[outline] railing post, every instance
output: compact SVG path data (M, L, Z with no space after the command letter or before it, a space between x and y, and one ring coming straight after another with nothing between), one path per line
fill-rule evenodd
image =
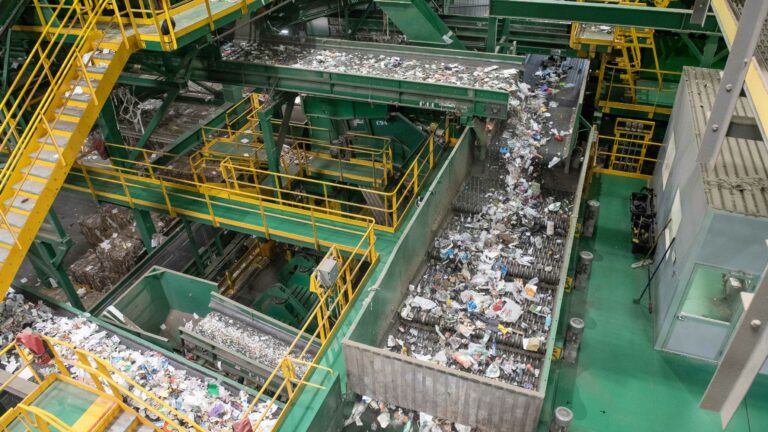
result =
M294 391L294 386L292 381L296 378L295 369L290 361L287 357L283 357L280 363L280 367L284 377L286 384L286 389L288 393L288 399L292 398Z
M89 370L84 370L91 378L95 387L100 391L103 392L105 391L104 387L100 379L99 375L94 372ZM84 365L91 366L89 358L84 352L80 350L76 350L75 353L77 358L80 363Z
M270 240L270 234L267 222L266 216L264 211L263 202L260 198L259 200L260 214L261 214L263 226L264 233L267 240Z
M14 344L19 356L22 360L23 368L29 368L33 376L38 383L42 383L43 381L35 370L31 363L30 359L18 345L19 344Z
M94 357L94 361L97 369L104 377L110 379L105 379L113 395L118 397L121 394L120 390L115 383L111 378L111 375L109 370L105 365L103 360L97 357Z
M434 151L433 153L434 145L434 132L430 135L429 142L429 166L431 170L434 166Z
M210 0L205 0L205 4L207 12L208 19L209 25L210 30L214 32L215 28L214 22L212 17L212 13L211 9Z
M417 157L414 161L413 175L414 193L414 194L418 193L419 187L418 175L419 171L418 166L418 159Z
M314 214L314 210L311 206L310 209L311 223L313 231L313 237L316 251L320 251L320 245L318 236L317 231L316 223Z
M214 214L211 201L206 187L204 193L205 199L209 213L211 217L212 224L213 226L218 228L219 224L217 223L216 218Z
M171 217L176 217L176 213L173 208L171 204L165 183L161 178L159 181L160 182L161 190L163 194L167 208L169 213Z
M96 201L98 200L95 189L84 165L79 165L80 168L82 172L84 178L89 188L89 192L91 193L93 199Z
M128 199L128 203L131 208L134 208L134 204L128 188L123 172L121 171L118 172L119 176L118 177L122 186L127 199Z

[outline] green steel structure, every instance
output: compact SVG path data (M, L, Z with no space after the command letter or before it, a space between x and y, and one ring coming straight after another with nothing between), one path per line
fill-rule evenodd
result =
M119 127L120 110L106 102L97 123L108 144L115 169L88 169L85 164L70 171L64 187L93 196L94 201L131 207L147 255L146 266L129 274L91 310L98 316L89 318L132 343L153 346L184 367L215 377L238 389L244 387L173 352L183 341L161 335L160 327L172 312L203 315L210 312L209 301L217 296L214 284L154 267L143 277L153 258L168 252L182 237L192 243L194 252L187 264L202 273L205 266L194 224L251 235L324 254L335 247L349 255L377 223L375 246L379 259L320 350L317 364L331 373L311 374L280 425L280 432L340 430L347 411L342 400L347 383L342 341L381 322L358 323L362 316L384 318L386 314L366 301L378 296L391 301L378 281L397 280L400 266L423 259L414 252L442 217L476 147L481 148L494 124L508 118L509 92L470 85L450 85L279 65L257 60L247 62L224 60L220 48L234 37L273 36L282 32L305 32L317 38L296 40L314 47L359 52L377 56L422 57L441 62L524 70L527 54L579 54L571 45L571 23L591 23L612 26L654 28L661 63L676 71L688 64L719 66L727 55L715 15L707 13L702 24L694 24L689 9L630 6L603 2L540 0L490 0L484 13L475 16L455 14L449 1L404 0L280 1L243 1L241 7L231 8L231 2L198 2L210 9L192 7L164 22L186 29L170 42L161 35L132 54L118 82L136 94L163 98L135 144L126 146ZM588 304L587 321L615 322L615 329L601 323L586 336L583 355L590 363L589 368L567 366L548 358L545 363L549 378L545 411L562 404L576 409L587 403L603 405L605 410L575 420L576 431L640 430L638 416L614 418L612 412L642 412L660 416L680 429L696 424L696 430L710 430L711 415L697 412L691 418L675 419L676 404L692 408L711 367L692 360L661 355L650 349L648 319L622 303L641 282L629 269L633 257L618 241L628 236L620 209L640 182L601 175L593 184L591 195L605 203L599 230L619 234L619 240L599 235L591 244L600 256L595 268L596 287L586 299L573 298L568 304ZM400 221L384 228L375 211L355 213L343 206L371 204L359 194L351 198L343 192L324 199L345 203L339 209L323 211L275 204L280 198L246 199L217 184L198 189L187 183L168 183L152 173L127 172L154 150L157 157L146 165L161 168L202 148L210 131L228 129L232 116L249 120L264 143L266 173L279 173L284 144L294 138L289 120L298 99L309 124L319 129L300 137L331 142L339 137L342 124L360 121L359 132L396 140L393 164L403 178L427 184L403 195L419 204L404 206ZM57 305L72 315L86 310L62 263L73 242L52 210L27 256L45 286L62 288L70 305ZM14 75L14 55L30 50L37 37L35 13L26 1L0 1L0 34L3 90ZM209 115L161 149L148 149L149 143L174 105L189 100L190 81L208 93L205 102L215 107ZM452 140L436 149L434 170L409 174L408 167L428 163L421 156L436 132L419 129L416 119L429 123L453 120L445 129ZM304 313L313 306L308 275L302 272L274 285L272 298L298 299ZM165 213L183 220L167 242L154 247L152 212ZM768 421L763 413L750 415L745 403L734 431L757 430ZM586 100L578 100L579 127L602 122L603 116ZM141 329L127 327L105 317L104 310L112 304L128 312ZM749 397L750 409L765 409L766 380L760 380ZM270 96L253 112L237 101L253 91ZM367 34L403 36L399 44L354 40ZM275 177L258 180L253 172L249 187L278 189L282 181ZM302 323L293 313L272 309L273 318L298 328ZM634 400L612 397L627 387L643 395ZM643 376L622 377L617 365L643 372ZM288 333L298 331L264 316L260 319ZM342 176L318 176L327 183L344 183ZM632 343L617 343L625 331L637 337ZM271 315L267 299L254 308ZM549 413L544 415L539 430L548 430ZM349 181L347 186L371 186L365 183ZM375 123L382 118L392 119L385 125ZM589 52L592 58L608 50ZM236 361L224 366L239 369ZM322 186L311 192L322 195Z

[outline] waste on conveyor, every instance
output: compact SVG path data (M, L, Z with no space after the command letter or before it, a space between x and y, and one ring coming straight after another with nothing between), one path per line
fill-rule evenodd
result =
M67 342L107 360L134 381L178 411L192 419L205 429L212 432L231 432L234 422L242 418L243 412L252 400L245 392L232 393L223 385L212 378L202 378L189 374L187 370L175 367L164 354L149 350L139 350L128 347L116 336L82 317L68 317L59 315L43 303L32 303L11 289L5 299L0 305L0 327L3 345L9 344L24 327L30 326L34 332ZM279 407L273 406L256 432L272 430L279 413ZM0 358L0 366L11 374L22 364L14 354ZM142 408L134 406L129 399L128 404L135 407L139 413L154 422L160 429L164 422ZM266 403L256 405L249 418L255 422L266 409ZM88 383L91 379L82 370L72 369L73 378ZM63 356L76 360L73 352L62 349L58 352ZM134 390L119 377L114 376L115 380L129 390ZM54 373L54 366L49 370Z
M289 345L278 339L274 336L258 330L252 327L248 327L235 320L217 312L212 312L203 318L190 321L185 324L185 329L191 333L195 333L221 345L250 359L257 361L270 368L274 368L278 366L281 360L288 350ZM294 363L295 371L298 377L302 377L308 368L303 364ZM308 362L312 360L309 356L304 356L303 360ZM300 354L296 351L295 355Z
M554 130L549 119L549 98L558 91L560 78L567 74L558 58L548 58L536 74L539 82L535 88L516 81L515 75L509 76L509 87L519 89L512 97L523 101L518 108L511 110L500 137L489 146L489 154L481 174L472 174L454 201L454 212L436 237L423 276L409 287L395 324L385 343L389 349L426 361L499 380L529 389L537 389L551 330L553 309L562 267L573 197L548 189L542 178L542 171L557 165L558 158L545 162L536 150L555 138L559 141L571 132Z
M513 93L519 90L516 77L520 71L512 67L503 68L498 65L467 66L457 62L445 62L427 57L401 57L384 54L357 52L325 48L315 48L299 45L287 45L276 43L235 42L226 44L221 51L225 60L249 62L311 69L331 72L355 74L476 88L503 90Z

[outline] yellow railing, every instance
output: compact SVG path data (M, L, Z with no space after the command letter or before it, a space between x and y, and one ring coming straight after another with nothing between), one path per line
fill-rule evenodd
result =
M32 170L27 170L20 179L15 177L24 158L39 139L50 137L59 157L58 162L66 166L62 148L58 145L54 132L60 116L51 123L46 117L56 103L64 107L76 92L70 91L68 95L61 95L69 81L78 77L78 72L89 88L91 96L91 103L98 104L91 82L84 56L95 49L90 43L102 44L106 33L99 33L96 25L108 5L116 6L116 0L100 0L90 11L78 0L73 0L72 4L65 7L60 4L52 11L44 31L0 103L4 118L0 127L1 136L0 151L12 147L8 160L0 173L0 195L8 190L13 183L26 181ZM66 44L64 34L79 25L80 33L73 45ZM22 247L17 235L11 227L4 213L0 211L2 225L6 226L17 246ZM67 53L54 77L49 66L59 57ZM30 157L27 166L38 162L41 151ZM42 98L38 100L36 94L47 81L48 85ZM11 197L6 196L4 200L13 202L21 192L20 187ZM29 111L33 112L25 126L24 117ZM119 43L127 43L120 23L122 38ZM112 23L120 21L113 16ZM18 128L24 125L20 136Z
M328 182L249 167L229 159L224 159L221 164L221 172L224 176L229 190L236 198L246 191L251 192L255 191L261 196L274 200L281 205L293 205L297 202L309 201L317 210L334 212L336 208L352 208L354 213L367 214L373 217L380 228L392 231L400 224L433 167L436 159L433 130L428 139L427 143L418 153L409 167L404 171L400 180L394 188L388 192ZM340 191L357 192L369 198L365 203L341 199L336 197ZM276 186L286 184L306 186L291 190ZM322 196L301 191L308 189L322 189ZM251 178L259 179L272 178L268 186L262 181L254 182Z
M332 374L332 370L316 363L327 347L328 340L333 337L337 329L337 324L343 320L360 289L368 280L378 260L378 254L375 248L375 233L371 225L353 249L344 251L334 246L327 251L326 258L335 260L338 270L338 277L331 286L322 286L316 270L311 276L311 289L318 297L318 301L302 328L242 416L247 417L259 403L266 404L261 407L262 413L253 425L255 431L279 401L285 401L276 424L282 422L289 408L304 387L325 388L309 381L318 372ZM90 386L107 396L107 390L123 408L128 409L117 397L130 399L151 414L164 421L172 430L187 431L178 424L182 421L195 431L203 432L203 428L158 397L142 387L106 360L66 342L46 337L42 338L51 350L59 379L81 387L86 384L71 379L73 368L83 370L91 379ZM42 384L44 381L31 365L31 358L19 344L13 342L0 351L0 357L15 351L23 364L0 389L4 389L25 370L29 369L37 382ZM20 413L19 409L6 413L0 420L0 425L7 425ZM313 357L311 347L318 345L322 346ZM301 365L307 372L297 372L297 365ZM37 390L27 398L36 397L42 390ZM51 419L48 424L57 424L58 419ZM127 383L127 388L117 382ZM323 378L318 377L317 381L323 382Z
M158 42L163 50L168 51L176 50L179 46L178 39L184 35L196 29L206 26L212 31L216 28L215 21L228 14L238 11L244 15L248 13L250 4L257 3L260 7L265 4L265 0L190 0L177 4L171 5L170 0L124 0L124 7L128 12L128 16L123 19L124 24L133 26L135 34L140 34L142 48L146 48L147 41Z
M631 135L642 135L646 140L650 140L654 134L656 123L653 121L624 118L617 118L614 127L614 133L616 136Z
M291 135L286 136L286 145L290 146L288 153L282 152L283 173L290 173L289 166L295 163L297 172L309 174L325 174L338 177L342 181L347 180L360 181L371 184L375 188L382 188L387 185L394 169L392 151L389 138L377 137L361 134L349 134L345 137L352 141L358 140L365 141L375 140L381 142L378 148L351 144L346 146L331 144L321 140ZM207 132L203 147L195 158L204 157L224 159L229 158L244 163L249 163L255 167L267 167L265 144L258 139L264 136L260 131L249 129L254 124L241 130L232 132L224 128L205 128ZM312 159L330 161L332 165L320 165L312 163ZM292 129L310 128L310 126L298 124L291 124Z
M375 188L384 188L393 172L393 156L391 146L391 139L358 133L349 133L343 136L351 143L345 146L332 144L320 139L306 138L309 134L330 135L327 129L296 123L289 123L285 142L289 145L295 157L293 162L297 164L300 172L311 174L316 173L337 176L343 182L345 179L370 183ZM259 106L258 98L255 94L230 109L236 114L230 120L228 111L225 125L219 128L205 126L201 130L203 141L201 152L207 156L223 158L228 157L244 161L253 160L254 167L266 167L267 163L262 133L258 128L258 118L256 114ZM334 167L311 164L311 158L333 162ZM243 110L240 105L248 100L252 100L252 106ZM281 120L272 120L278 131L282 124ZM374 143L374 145L355 144L355 142ZM285 165L283 172L290 173ZM243 123L244 118L251 120Z
M260 108L259 95L256 93L250 93L249 95L225 111L224 125L220 128L214 128L207 126L201 127L201 132L204 145L207 146L221 138L232 139L236 134L244 132L250 127L254 133L258 124L258 120L255 116L256 111Z
M213 183L204 183L172 177L163 173L168 168L145 161L130 162L138 168L121 167L103 163L93 163L76 165L69 174L77 178L82 178L87 187L67 185L67 187L89 193L97 199L115 199L132 208L138 206L148 207L166 212L172 216L186 216L210 221L213 226L229 225L263 233L268 240L275 236L311 243L318 249L333 246L334 242L319 237L318 228L345 235L353 234L358 237L366 229L374 224L374 220L368 216L335 210L328 210L298 203L288 206L271 197L241 191L237 195L237 199L233 199L233 192L224 185ZM298 222L309 225L312 229L311 235L273 229L268 221L272 219L285 222ZM256 225L238 218L233 218L233 212L240 214L256 214L261 219L262 225ZM176 202L185 202L187 206L179 206ZM93 185L104 184L104 190ZM108 186L118 186L109 191ZM124 161L114 157L112 161ZM335 222L344 222L348 227Z
M261 212L265 221L267 216L287 217L280 210L308 215L315 218L344 222L355 226L366 227L373 221L379 229L391 232L397 228L412 205L439 157L435 147L433 130L426 143L403 174L401 179L391 191L386 192L263 170L248 162L228 158L211 160L196 154L190 160L190 173L193 179L182 179L168 172L168 168L152 163L160 157L177 157L167 153L114 144L109 144L109 148L120 148L130 152L135 151L141 156L136 161L112 157L120 166L90 161L86 164L79 164L71 171L71 175L82 178L87 185L87 189L75 188L92 194L96 198L118 198L129 206L142 205L164 210L173 216L190 213L175 207L171 202L175 199L189 199L205 204L208 214L194 214L209 220L217 227L219 219L214 207L227 207L233 209L247 209L239 204L251 204ZM131 189L162 194L163 203L139 199L131 195ZM110 185L118 185L123 192L120 196L94 187L94 182L104 182ZM207 177L204 167L213 162L223 177L215 180ZM359 195L366 194L372 198L373 203L337 198L351 193ZM307 188L322 191L320 195L306 192ZM272 178L269 185L263 181ZM221 199L213 202L212 197Z
M601 65L596 98L599 106L608 112L612 109L621 109L645 112L651 117L655 114L671 115L672 107L667 104L660 106L661 102L672 101L677 91L676 84L681 76L680 72L654 70L655 69L638 69L635 73L661 76L651 85L640 85L634 80L630 83L621 77L625 74L625 69L615 65L608 65L604 61ZM643 91L656 95L653 100L638 101L637 94ZM651 77L648 81L654 81Z
M61 420L37 407L32 407L24 402L33 402L53 380L60 380L92 392L96 390L100 395L111 399L126 411L133 411L124 403L129 399L149 413L165 422L170 428L182 432L190 429L201 432L206 430L185 415L181 413L151 392L145 389L120 370L94 354L81 349L67 342L47 337L41 336L52 357L52 362L56 367L52 376L41 377L41 369L35 369L30 355L25 348L15 341L6 346L0 353L0 357L13 353L21 360L21 366L7 381L0 386L0 390L4 389L24 371L28 370L40 386L16 407L16 411L6 412L0 420L0 424L7 425L15 418L24 417L28 411L48 425L52 425L63 431L71 430ZM78 368L90 377L91 383L80 382L72 378ZM185 423L186 427L180 425L179 421ZM146 424L148 420L139 420ZM124 382L129 388L123 387Z
M318 295L318 302L299 333L286 352L278 367L274 369L263 385L259 393L245 412L244 416L249 415L266 394L268 388L277 388L273 396L262 409L262 415L254 422L254 430L258 430L270 409L276 405L281 395L288 394L284 406L277 420L275 428L281 424L298 394L306 387L324 388L309 381L317 371L328 374L333 373L330 369L317 365L317 361L328 346L327 342L336 332L338 323L345 317L354 299L369 277L379 257L373 246L375 240L373 230L369 230L366 238L358 244L357 248L348 255L342 253L336 248L331 248L325 256L336 260L338 267L338 277L332 287L323 287L316 270L311 277L311 291ZM310 348L317 341L321 343L321 349L309 360L301 360L310 357ZM307 372L302 375L296 372L296 365L307 367ZM316 381L324 381L321 376Z
M592 160L592 165L594 173L603 173L643 179L651 179L663 144L646 140L639 140L618 136L598 136L597 144L593 145Z
M28 431L51 431L51 429L62 432L78 432L68 426L59 418L47 411L40 408L20 403L15 407L10 409L3 417L7 417L8 424L3 424L4 429L8 426L15 420L19 420Z

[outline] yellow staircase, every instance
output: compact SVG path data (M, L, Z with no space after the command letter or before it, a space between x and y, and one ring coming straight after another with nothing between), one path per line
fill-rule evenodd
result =
M4 295L77 156L130 55L135 49L131 39L126 36L115 0L74 1L54 7L41 35L2 102L2 118L0 150L9 155L0 175L0 298Z

